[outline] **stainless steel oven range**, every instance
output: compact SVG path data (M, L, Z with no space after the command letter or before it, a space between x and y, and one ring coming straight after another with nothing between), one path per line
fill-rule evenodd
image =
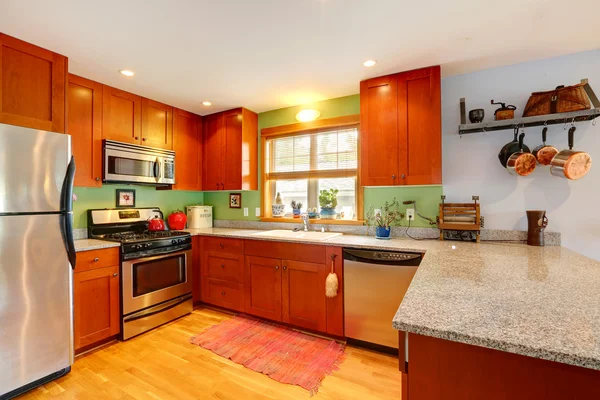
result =
M191 312L193 308L191 265L191 235L185 232L173 231L151 232L147 230L148 225L147 220L156 216L163 217L159 208L136 208L134 209L112 209L88 210L88 237L104 240L121 242L121 339L126 340Z

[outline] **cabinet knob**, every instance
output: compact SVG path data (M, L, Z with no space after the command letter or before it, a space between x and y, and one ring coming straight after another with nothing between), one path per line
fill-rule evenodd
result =
M219 188L219 183L216 183L217 191Z
M146 141L148 139L146 138L142 138L143 141Z
M278 270L279 268L279 266L275 266L275 270Z
M395 180L396 179L396 175L392 175L392 179Z
M135 140L139 140L139 137L135 136L134 138Z
M100 259L96 257L93 261L96 262L100 261L98 260Z
M95 178L96 181L100 181L100 178L98 177Z
M218 245L222 248L224 248L224 244L222 243L221 243Z
M117 277L118 275L118 273L113 273L113 277Z
M221 264L221 268L224 269L225 267L225 265L223 264Z
M287 267L285 264L283 267L284 272L286 269L287 271Z
M223 291L222 290L221 295L225 295L225 291Z
M405 174L401 174L401 178L404 179L405 179Z
M221 183L222 190L224 190L224 185L225 184Z

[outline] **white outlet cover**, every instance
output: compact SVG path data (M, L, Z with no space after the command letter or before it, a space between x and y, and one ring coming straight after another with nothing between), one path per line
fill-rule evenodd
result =
M256 207L255 210L255 215L256 217L260 217L261 213L260 211L260 207Z
M244 215L246 218L249 214L248 208L246 206L243 210Z
M410 208L406 209L406 220L413 220L414 222L415 216L415 212L414 208Z
M374 209L375 216L379 214L380 216L381 214L381 209Z

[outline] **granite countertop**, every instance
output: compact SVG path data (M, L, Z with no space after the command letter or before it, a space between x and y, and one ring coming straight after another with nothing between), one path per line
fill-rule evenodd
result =
M76 252L94 250L106 248L119 247L121 243L117 242L108 241L93 239L79 239L74 241Z
M386 241L364 236L342 235L323 242L301 242L335 246L425 252L424 258L392 322L395 329L568 364L600 370L600 263L560 246L537 247L499 242L476 243L422 240L418 241L405 238L394 238ZM200 235L260 240L297 241L292 239L277 239L253 236L258 230L222 228L187 229L193 235Z

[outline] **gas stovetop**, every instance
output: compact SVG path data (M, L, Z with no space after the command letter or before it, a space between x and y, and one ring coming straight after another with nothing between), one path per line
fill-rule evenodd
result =
M88 210L88 237L97 239L121 242L121 254L123 259L131 259L171 253L191 249L191 236L188 232L176 231L149 231L147 220L154 218L164 218L159 208L135 208L133 209L110 209Z
M146 231L142 232L124 232L110 233L103 235L98 235L99 239L114 241L119 241L123 243L143 242L151 240L168 238L179 237L183 237L190 236L190 234L186 232L178 231Z

